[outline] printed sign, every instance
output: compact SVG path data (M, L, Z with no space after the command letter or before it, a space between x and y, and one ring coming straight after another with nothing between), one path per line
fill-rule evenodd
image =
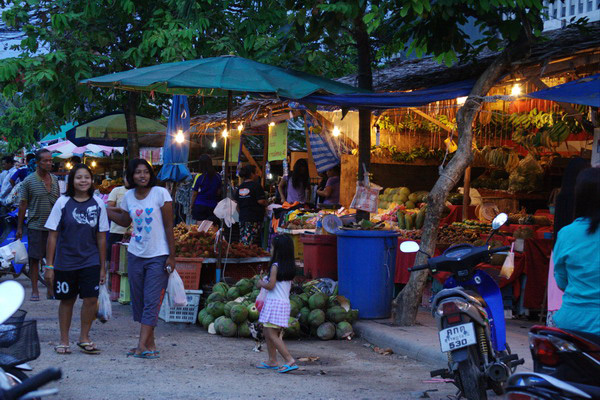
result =
M269 126L268 141L268 161L284 160L287 155L287 143L288 129L287 122L283 122L274 126Z

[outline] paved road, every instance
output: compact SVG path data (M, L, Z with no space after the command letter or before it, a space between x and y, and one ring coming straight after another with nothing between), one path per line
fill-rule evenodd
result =
M57 301L45 300L34 304L27 300L22 307L29 312L28 318L37 319L42 351L40 358L30 363L37 371L54 365L63 369L64 377L57 385L61 399L264 399L413 399L421 398L447 399L456 393L451 384L423 382L428 379L431 367L396 354L384 356L376 353L363 340L339 341L300 340L288 342L290 350L296 358L312 356L319 357L319 361L300 363L300 370L287 374L258 370L253 366L266 358L266 354L252 352L253 341L248 339L236 339L210 335L196 325L168 324L160 321L157 330L157 344L162 353L160 360L143 360L125 356L125 351L136 343L138 327L132 321L129 306L113 303L114 318L105 324L94 322L92 337L104 351L101 355L93 356L74 351L69 355L57 355L52 350L58 339ZM80 301L76 307L71 338L77 339ZM29 298L29 284L22 277L19 281L26 286Z

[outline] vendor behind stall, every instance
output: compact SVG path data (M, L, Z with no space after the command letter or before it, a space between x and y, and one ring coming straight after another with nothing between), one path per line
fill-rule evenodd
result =
M278 186L278 189L282 200L284 200L291 204L295 202L304 203L308 202L310 198L310 181L309 170L307 160L301 158L296 161L291 176L282 178Z
M323 190L317 190L318 195L324 198L323 204L328 204L332 205L339 204L340 188L340 169L339 165L338 165L327 171L327 182Z
M261 228L267 203L264 190L257 181L256 167L253 165L245 165L238 175L244 180L235 193L235 201L238 203L240 227L240 241L246 245L257 243L259 241Z
M210 156L206 154L202 154L199 159L199 173L195 178L192 187L192 197L191 201L192 213L192 218L197 221L209 220L217 224L218 220L213 212L218 202L221 195L221 177L214 169Z

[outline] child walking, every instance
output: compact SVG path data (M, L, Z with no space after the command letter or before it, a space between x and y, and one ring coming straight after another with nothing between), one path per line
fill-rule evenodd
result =
M292 239L286 235L278 235L272 241L272 258L268 281L261 280L256 284L260 288L268 290L263 307L260 313L259 322L263 324L263 329L268 351L268 360L259 364L256 368L276 370L280 373L286 373L298 369L294 359L286 348L281 336L281 330L287 327L290 315L290 304L289 297L291 286L295 273L294 248ZM284 358L284 364L279 366L277 359L277 351Z
M83 353L99 355L100 351L90 338L89 333L93 322L96 316L99 286L104 284L106 278L105 259L106 233L109 229L107 212L101 199L93 195L94 191L92 172L85 164L77 164L70 172L65 196L60 197L54 205L45 226L49 231L47 246L47 264L45 268L45 277L48 282L53 282L55 296L60 302L58 309L60 336L60 344L55 347L55 352L61 354L71 354L69 334L74 306L78 296L84 301L81 310L81 329L77 345Z

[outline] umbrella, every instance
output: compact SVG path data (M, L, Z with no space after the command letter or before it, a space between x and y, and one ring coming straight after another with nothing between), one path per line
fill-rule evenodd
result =
M86 155L100 158L101 157L109 156L114 152L123 153L123 147L113 147L100 145L90 144L83 146L77 146L73 143L67 140L45 147L45 148L53 153L54 156L59 158L66 159L70 158L75 155L80 156Z
M112 146L127 146L127 128L124 113L118 112L114 112L91 119L70 129L66 133L67 139L79 146L84 146L91 143L94 144ZM165 126L156 121L138 115L136 117L138 133L164 133L166 130Z
M64 140L66 137L66 132L72 128L77 124L75 123L70 122L65 124L60 127L58 132L54 133L50 133L44 136L40 141L40 143L51 142L49 141L58 140Z
M186 143L189 139L190 117L187 97L182 95L173 96L171 109L168 121L167 132L164 145L163 156L163 166L158 174L158 178L163 181L171 181L178 182L183 180L191 175L186 165L189 153L189 147Z
M140 91L152 91L170 94L214 96L224 96L229 91L276 95L292 99L300 99L312 94L347 94L365 91L358 88L324 78L293 70L272 66L236 56L222 56L209 58L163 64L116 73L94 78L87 79L81 82L95 86Z
M291 99L299 99L312 94L347 94L368 91L320 77L301 72L269 65L236 56L221 56L216 57L155 65L83 80L81 83L100 87L117 88L125 90L160 92L165 94L228 96L227 121L227 131L231 131L231 114L232 92L275 95ZM228 159L228 146L225 142L225 159ZM228 164L225 163L225 177L228 176Z

